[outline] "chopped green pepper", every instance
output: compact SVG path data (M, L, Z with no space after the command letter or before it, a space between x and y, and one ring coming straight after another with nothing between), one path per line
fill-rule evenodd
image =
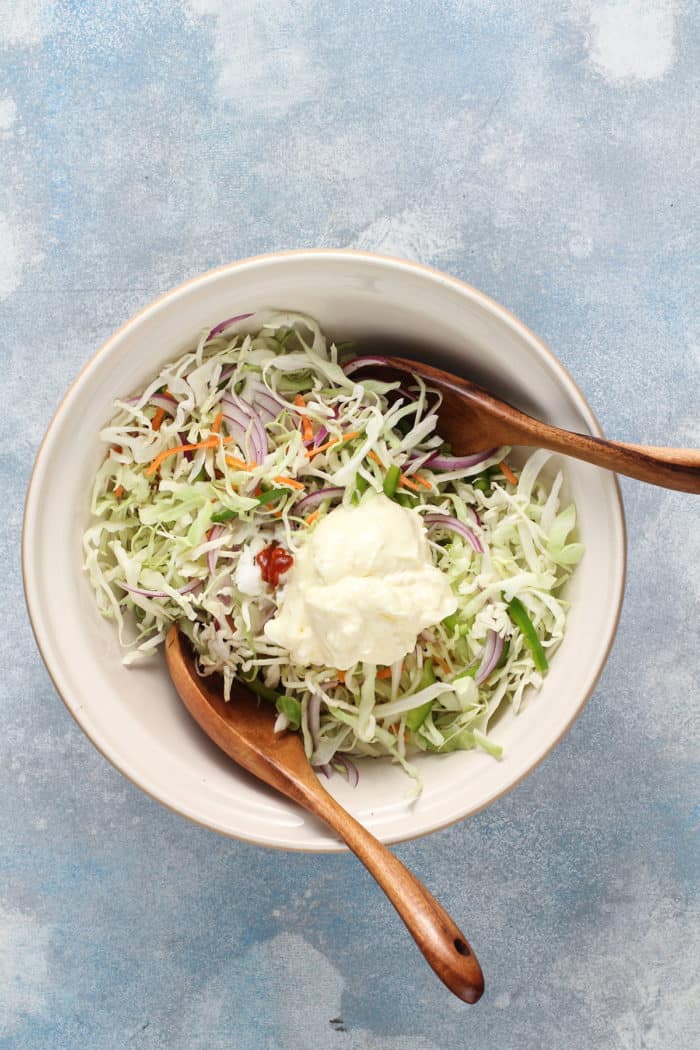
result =
M237 515L236 511L231 509L227 509L211 515L211 521L218 524L229 521Z
M399 466L393 465L388 468L384 479L383 488L384 494L389 498L393 498L396 493L398 486L401 472Z
M537 671L544 672L548 670L548 662L543 648L534 626L523 604L517 597L513 597L506 607L513 623L519 628L528 647L532 653Z
M362 494L367 491L369 487L369 483L366 478L362 475L358 473L355 479L355 486L357 490Z
M471 483L473 488L484 493L489 492L491 488L491 468L488 468L479 474L474 478L473 478Z
M263 492L257 497L259 505L264 505L272 502L276 499L281 496L287 495L289 492L289 488L273 488Z
M285 695L277 697L276 704L276 708L279 713L285 715L289 722L289 727L294 730L298 730L301 723L301 707L300 702L292 697Z
M414 732L418 730L425 720L433 707L434 701L430 700L420 706L409 711L406 717L406 726L409 730ZM436 682L436 677L434 673L432 660L428 660L424 665L418 691L428 687Z
M245 675L241 674L241 680L255 694L266 700L276 703L280 695L277 691L267 686L255 675L251 678L247 678Z

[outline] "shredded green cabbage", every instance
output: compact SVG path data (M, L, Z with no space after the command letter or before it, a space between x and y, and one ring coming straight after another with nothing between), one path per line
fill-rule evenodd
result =
M154 653L175 621L194 645L202 674L220 673L227 698L234 678L241 678L278 708L277 729L300 729L310 761L317 767L349 773L349 756L390 756L420 783L410 755L418 751L443 752L480 748L498 759L502 750L488 735L489 723L504 702L519 710L528 688L539 688L543 679L533 656L533 641L549 658L563 636L567 605L559 592L583 554L583 545L570 539L577 523L574 505L560 509L561 472L548 485L542 474L550 453L537 450L525 463L515 488L498 467L509 449L501 449L471 469L431 468L431 454L450 455L438 432L439 395L416 378L410 397L396 384L345 375L338 346L328 343L315 321L301 314L264 315L256 334L242 334L236 325L213 338L203 332L195 348L164 368L139 396L116 401L117 415L100 434L109 449L95 477L91 501L92 521L84 535L85 564L101 613L116 623L127 664ZM422 514L447 516L468 527L482 553L461 535L438 524L428 527L433 563L446 575L459 602L457 613L421 633L412 652L380 678L375 665L359 664L342 674L332 667L298 666L262 633L284 590L263 582L256 557L273 542L295 555L319 520L336 505L357 503L368 489L386 493ZM298 508L303 498L325 488L342 488L311 509ZM479 673L490 651L500 654L497 664L482 682ZM508 612L513 598L516 602L521 627ZM181 446L202 443L206 446L186 452ZM423 480L410 486L411 472ZM326 448L310 458L314 445Z

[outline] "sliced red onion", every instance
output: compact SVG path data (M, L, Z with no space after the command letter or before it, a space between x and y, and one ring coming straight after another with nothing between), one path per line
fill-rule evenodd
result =
M328 762L317 767L318 771L322 773L326 778L330 778L332 774L332 767Z
M456 457L437 453L433 455L427 464L432 469L449 471L466 469L480 464L492 457L497 450L496 447L488 450L478 452L472 455Z
M185 432L179 432L178 435L180 441L182 445L188 444L187 435ZM186 449L183 454L188 462L192 460L194 456L193 450Z
M247 456L252 452L256 464L261 464L267 455L269 447L267 437L263 423L253 406L237 396L225 394L221 402L222 410L231 434Z
M359 772L354 762L349 757L342 753L337 752L331 760L331 764L339 765L343 771L351 787L356 787L359 781Z
M214 338L235 323L253 316L253 313L245 313L227 319L216 325L210 332L207 338L209 340Z
M305 448L316 448L322 444L330 435L330 433L326 427L322 425L317 433L312 438L304 440L302 443ZM302 429L301 421L298 429Z
M503 652L504 644L504 639L495 631L489 629L483 653L481 663L473 681L478 685L482 684L489 676L495 668L500 659Z
M273 412L267 405L256 400L254 403L254 408L261 422L264 426L274 421L279 415L279 411Z
M318 432L309 444L310 444L315 448L324 443L324 442L330 435L330 433L326 427L322 425ZM304 444L307 445L306 441Z
M120 581L114 581L125 590L131 593L150 598L167 598L172 596L167 592L162 592L133 587ZM197 588L201 586L202 580L195 580L180 588L177 588L178 593L183 595L193 591Z
M318 694L314 693L309 698L307 709L307 722L313 750L316 750L320 728L320 698Z
M329 487L320 489L305 496L295 504L293 510L296 515L304 516L327 499L335 499L342 498L345 490L341 487Z
M439 514L428 514L423 519L426 524L454 532L466 539L477 553L483 553L483 547L480 540L473 531L456 518L451 516Z
M364 367L381 366L387 366L391 367L391 361L389 358L380 356L362 356L354 359L342 365L342 371L348 376Z
M207 553L207 561L209 573L213 575L215 571L219 553L219 548L212 548ZM216 524L209 530L208 537L209 542L218 540L226 531L222 525Z
M252 387L251 403L256 410L261 414L269 417L265 422L271 422L279 417L282 411L288 407L288 403L276 394L262 382L255 382Z

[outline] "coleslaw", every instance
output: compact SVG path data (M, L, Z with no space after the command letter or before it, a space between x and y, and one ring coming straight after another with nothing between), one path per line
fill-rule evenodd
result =
M83 538L86 569L101 613L116 624L127 664L150 657L175 621L196 649L201 674L220 674L227 699L237 677L277 709L277 730L300 730L311 763L329 776L332 768L356 781L355 756L389 756L419 782L412 754L478 748L500 758L502 748L489 736L489 724L503 703L519 710L529 689L538 689L565 628L567 604L559 592L583 554L583 546L571 538L577 522L573 504L560 508L561 472L545 481L546 450L532 453L516 478L507 463L505 447L455 457L439 436L439 394L417 378L405 385L357 376L363 363L346 345L329 343L313 318L294 313L272 312L233 317L202 333L195 347L164 367L139 395L117 400L115 418L100 432L108 453L96 473L91 498L92 520ZM412 652L390 666L361 663L347 669L293 663L289 653L266 637L265 626L277 612L294 558L333 507L355 505L379 492L422 516L434 565L445 575L457 600L457 612L420 632Z

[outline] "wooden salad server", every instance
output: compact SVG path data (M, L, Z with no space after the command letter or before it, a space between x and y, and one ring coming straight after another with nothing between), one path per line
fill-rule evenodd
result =
M422 362L398 357L367 356L356 358L346 370L349 376L359 375L393 381L406 381L406 373L418 375L429 385L440 390L444 400L439 409L440 435L450 443L456 456L497 448L503 445L533 446L567 455L636 479L667 488L700 494L700 450L657 447L621 443L567 431L534 419L467 380Z
M301 736L295 732L274 733L275 712L238 681L233 681L231 701L226 702L217 686L217 678L198 676L192 649L174 624L166 637L166 658L173 684L189 712L207 735L239 765L328 824L345 842L376 880L398 912L425 958L436 974L455 995L467 1003L475 1003L482 995L484 986L481 968L464 935L437 901L391 852L335 801L320 783L305 754Z

